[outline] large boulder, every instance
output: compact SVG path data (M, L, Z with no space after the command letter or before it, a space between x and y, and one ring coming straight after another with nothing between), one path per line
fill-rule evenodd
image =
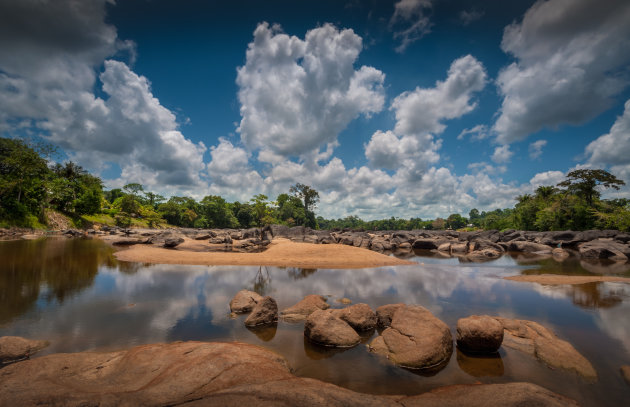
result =
M252 310L257 303L264 298L255 292L247 290L241 290L236 294L230 302L230 308L232 312L239 313L244 313L252 311Z
M347 323L357 331L367 331L375 328L377 323L377 317L370 307L367 304L360 303L341 309L332 310L334 315Z
M304 327L304 335L311 341L320 345L334 347L352 347L360 343L360 338L356 331L347 323L333 314L332 310L323 310L319 309L310 314L306 320Z
M584 243L579 245L579 252L581 256L585 258L606 259L617 261L627 261L630 256L630 246L610 239L599 239Z
M397 304L389 304L381 306L376 309L377 323L379 327L385 328L390 326L392 318L395 312L400 308L406 306L402 302Z
M326 298L320 295L316 295L308 295L303 299L294 305L280 312L282 320L289 322L299 322L303 321L312 313L317 310L323 310L327 309L331 306L326 302Z
M184 405L192 407L213 405L222 406L290 406L319 407L330 406L365 407L436 406L481 405L491 407L511 407L531 405L552 407L561 406L577 406L574 402L536 385L523 383L447 386L420 395L391 397L359 393L314 379L297 377L292 374L286 360L272 351L253 345L238 343L177 342L169 344L145 345L122 351L103 353L88 352L50 355L22 362L3 368L0 374L0 406L68 405L103 406L149 406Z
M381 336L375 339L370 345L370 349L376 353L384 355L393 362L404 367L416 369L429 369L445 364L449 359L453 350L453 342L450 330L446 324L434 316L426 308L419 306L404 306L395 311L392 318L390 327L384 330Z
M532 321L503 318L497 317L496 319L503 325L504 331L504 336L503 345L510 348L530 354L549 366L556 368L574 372L587 379L594 381L597 379L597 374L590 362L573 347L570 343L559 338L551 331L539 324Z
M496 352L500 347L503 340L503 326L500 322L493 318L485 315L480 316L475 315L457 320L457 334L456 338L457 346L465 351L485 353Z
M413 249L428 250L433 250L438 249L439 246L445 243L447 243L450 241L448 239L440 238L422 238L415 240L412 244Z
M278 321L278 307L276 302L271 296L267 296L258 301L245 321L245 325L249 327L270 324Z
M20 337L12 336L4 336L0 338L0 366L10 363L22 360L27 359L32 355L48 346L50 342L41 340L32 340Z

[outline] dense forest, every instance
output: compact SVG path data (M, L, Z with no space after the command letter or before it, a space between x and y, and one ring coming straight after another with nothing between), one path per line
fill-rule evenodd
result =
M606 171L599 169L581 169L570 172L564 181L555 186L540 186L534 193L517 196L515 208L499 209L488 212L471 209L467 218L455 212L446 218L426 220L419 218L403 219L392 217L388 219L365 221L356 216L328 220L314 214L320 194L308 185L298 183L272 201L266 195L258 194L246 202L228 202L220 196L210 195L198 201L192 198L175 196L167 198L145 189L143 185L136 183L105 191L101 180L72 162L50 164L55 149L45 145L33 145L17 139L0 138L0 227L16 226L46 228L47 212L56 211L65 215L79 227L95 223L115 224L122 227L137 226L159 227L172 226L203 228L246 228L271 224L328 229L399 230L426 229L484 229L559 230L614 229L630 231L630 199L601 199L601 190L608 188L617 189L626 183Z

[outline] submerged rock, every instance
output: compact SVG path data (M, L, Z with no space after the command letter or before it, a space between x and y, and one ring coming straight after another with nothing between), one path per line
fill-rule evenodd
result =
M245 321L245 325L249 327L270 324L278 321L278 307L276 302L271 296L267 296L258 301Z
M0 366L6 364L22 360L27 359L32 355L48 346L50 342L41 340L32 340L15 336L4 336L0 338Z
M499 348L503 340L504 332L503 325L495 319L486 315L480 316L473 315L469 317L457 320L457 346L466 351L473 352L487 353L496 352Z
M304 335L313 342L320 345L334 347L352 347L360 343L360 337L354 329L346 322L334 315L332 310L320 310L315 311L308 316L304 326Z
M331 306L326 302L326 298L320 295L311 294L306 296L300 301L294 305L282 311L281 314L282 319L288 322L299 322L303 321L312 313L317 310L323 310L327 309Z
M430 369L443 364L449 360L453 350L453 342L450 330L447 325L432 314L426 308L419 306L410 306L406 305L397 309L394 313L389 327L383 331L381 336L377 338L370 344L370 348L373 352L387 356L393 362L404 367L418 369Z
M539 360L552 367L574 372L587 379L592 380L597 380L597 373L589 361L582 355L568 342L560 339L551 331L539 324L533 321L509 319L497 317L496 319L503 325L504 331L504 335L503 346L509 347L535 356Z
M244 313L252 311L252 310L257 303L264 298L255 292L247 290L241 290L236 294L230 302L230 308L232 312L240 313Z

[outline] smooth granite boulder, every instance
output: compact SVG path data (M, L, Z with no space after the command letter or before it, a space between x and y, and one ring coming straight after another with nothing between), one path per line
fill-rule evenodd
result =
M356 331L347 323L333 314L332 310L316 310L308 316L305 323L304 330L304 335L312 342L320 345L332 347L339 347L343 348L352 347L360 343L360 338Z
M230 308L232 312L239 313L244 313L252 311L252 310L257 303L264 298L255 292L247 290L241 290L236 294L230 302Z
M406 305L396 310L392 318L390 326L382 332L381 336L373 340L370 346L370 350L376 353L384 355L394 363L401 366L414 369L427 369L434 368L448 361L453 351L453 341L449 327L425 308L420 306L410 306Z
M272 297L266 296L257 302L249 315L244 322L246 326L251 327L262 325L271 324L278 321L278 307L276 301Z
M485 315L479 316L475 315L457 320L457 337L456 335L457 346L462 350L470 352L489 353L496 352L499 348L503 340L504 331L503 326L500 322L493 318Z
M367 331L375 328L377 323L377 319L376 315L368 305L363 303L359 303L342 309L333 310L333 314L347 323L354 329L357 331Z
M0 338L0 366L22 360L27 359L32 355L48 346L50 342L41 340L32 340L15 336L4 336Z
M326 298L320 295L315 295L314 294L305 296L302 300L290 307L280 312L282 320L289 322L299 322L303 321L312 313L317 310L323 310L327 309L331 306L326 302Z

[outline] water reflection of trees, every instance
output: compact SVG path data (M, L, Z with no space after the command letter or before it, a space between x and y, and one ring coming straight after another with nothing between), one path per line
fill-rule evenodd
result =
M253 280L253 291L257 293L262 296L265 296L267 291L270 287L271 283L271 277L268 268L265 266L260 266Z
M99 241L79 239L52 238L39 240L1 242L0 247L0 300L0 323L4 323L28 311L40 296L40 288L45 287L45 300L62 302L74 294L92 285L100 265L114 266L116 262L111 248Z
M294 280L298 280L307 278L313 274L317 272L317 269L294 268L293 268L287 268L287 272L288 276L292 278Z
M612 291L604 290L604 286L602 283L594 282L585 284L572 285L569 294L574 304L584 308L610 308L620 304L623 300L621 294L613 290Z

